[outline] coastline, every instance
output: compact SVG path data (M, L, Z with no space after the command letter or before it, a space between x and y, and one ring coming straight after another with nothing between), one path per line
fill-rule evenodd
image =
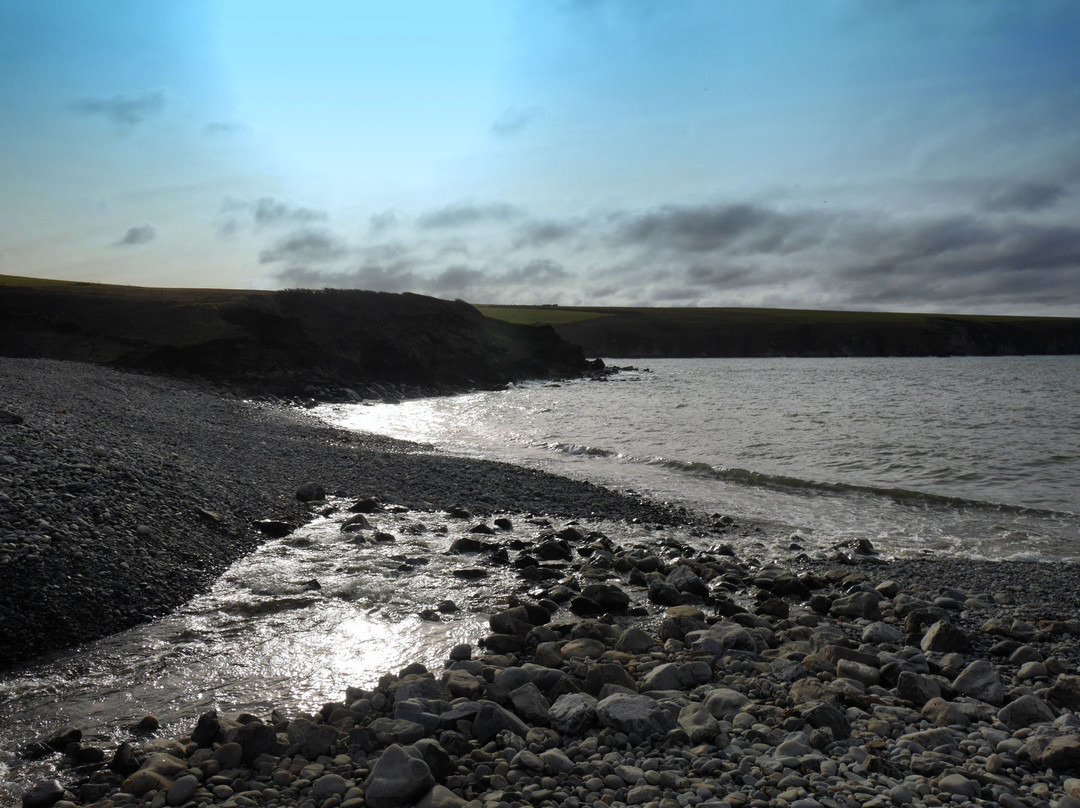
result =
M830 561L752 559L672 542L660 530L652 546L606 548L568 534L571 557L546 562L581 589L544 585L547 597L494 614L485 647L459 650L444 672L407 668L306 716L191 717L192 735L140 744L130 760L66 778L59 793L48 783L27 805L74 799L84 804L397 806L413 803L490 808L507 804L790 807L937 804L979 799L1003 805L1072 807L1080 801L1080 721L1076 605L1080 567L1067 565L939 559L887 563L854 552ZM297 487L312 480L349 496L373 495L416 510L466 507L478 516L505 511L676 523L684 516L586 484L505 465L415 453L419 447L365 435L358 440L290 410L230 400L209 387L67 363L4 359L1 407L24 417L23 424L2 426L6 512L28 522L4 539L33 549L5 562L5 647L84 639L168 610L197 591L261 539L250 522L270 517L300 523L319 510L294 498ZM86 529L113 527L108 536L27 518L27 504L47 515L91 495L106 500L108 517L90 507ZM75 595L66 581L77 564L99 565ZM962 678L980 659L987 684L975 688Z

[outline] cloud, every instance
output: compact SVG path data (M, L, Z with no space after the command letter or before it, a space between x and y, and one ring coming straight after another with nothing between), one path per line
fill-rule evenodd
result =
M518 229L518 236L514 244L515 248L520 249L526 247L543 247L573 237L582 229L583 223L576 221L561 221L550 219L528 221Z
M508 108L501 112L492 124L491 129L492 134L501 137L507 137L517 134L530 125L536 119L541 109L535 106L527 108Z
M616 243L645 245L688 253L710 252L720 250L756 252L782 252L805 248L815 238L810 227L820 216L812 213L789 214L750 204L687 206L666 206L641 214L622 214L612 217L616 227L612 238Z
M75 111L91 116L102 116L112 121L123 129L127 130L162 112L164 108L164 97L160 90L136 96L115 96L107 98L83 98L70 105Z
M247 132L250 129L245 124L219 121L215 121L207 124L203 129L203 133L208 136L223 137L240 134Z
M116 244L116 246L130 246L146 244L152 241L156 238L157 230L153 224L147 223L144 223L128 228L125 234Z
M381 213L371 215L369 218L369 228L374 233L380 233L393 228L397 226L398 220L395 211L388 210Z
M328 214L324 211L312 208L292 206L278 200L271 196L265 196L256 200L252 207L253 218L257 226L267 226L283 224L292 224L328 220Z
M1034 182L1021 182L998 188L989 194L980 201L980 207L984 210L994 212L1011 212L1015 211L1032 212L1044 210L1055 206L1061 198L1067 194L1067 189L1062 185Z
M339 238L324 230L303 229L292 233L278 240L273 247L259 252L259 263L285 262L296 265L331 261L344 257L348 252L345 243Z
M463 227L489 221L501 222L520 216L520 211L515 207L501 202L487 205L477 205L469 203L461 203L447 206L421 215L417 220L418 226L423 229L431 229Z

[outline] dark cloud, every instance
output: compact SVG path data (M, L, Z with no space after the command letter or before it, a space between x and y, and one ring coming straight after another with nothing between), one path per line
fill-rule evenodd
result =
M257 226L267 226L285 224L295 224L327 220L328 216L326 212L312 208L291 206L271 196L265 196L256 200L252 207L253 218Z
M527 222L520 227L514 245L518 249L525 247L541 247L571 238L582 229L583 223L575 221L562 221L547 219Z
M494 135L501 137L507 137L518 133L530 125L540 112L540 107L531 107L527 108L508 108L501 113L492 124L491 131Z
M327 231L306 229L294 232L278 240L272 247L259 253L259 263L286 262L295 265L300 265L330 261L342 258L347 254L347 247L343 241Z
M1061 198L1067 194L1066 188L1062 185L1034 182L1022 182L996 189L981 200L980 207L984 210L994 212L1032 212L1044 210L1055 206Z
M687 283L699 287L706 287L713 290L722 290L742 288L754 284L754 274L751 270L744 268L729 268L695 265L686 269L685 278Z
M138 225L130 227L122 238L117 242L117 246L129 246L146 244L152 241L156 238L157 229L153 224L147 223L143 223Z
M815 240L808 226L817 218L817 214L803 213L796 215L781 213L761 206L744 204L688 207L667 206L643 214L631 215L618 215L612 218L615 224L614 242L625 244L648 245L680 252L696 253L722 250L756 252L783 252L803 248L807 239Z
M85 98L75 102L71 106L76 111L87 115L105 117L124 129L129 129L146 120L161 113L164 108L164 95L160 92L151 92L136 96L115 96L107 98Z
M484 205L477 205L466 203L447 206L420 216L417 221L418 226L424 229L430 229L462 227L490 221L498 222L505 221L519 216L520 212L515 206L499 203Z
M503 274L500 279L503 283L522 284L539 284L544 286L569 279L571 276L561 264L549 259L536 259L519 268L510 270Z

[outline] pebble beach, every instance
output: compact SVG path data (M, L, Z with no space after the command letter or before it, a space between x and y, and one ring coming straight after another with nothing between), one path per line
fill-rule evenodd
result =
M742 539L761 529L720 515L690 514L591 485L513 466L437 456L415 446L326 428L288 406L240 401L210 387L68 363L0 359L0 446L0 662L9 665L161 615L193 596L277 526L297 526L318 512L324 494L367 500L372 522L383 509L467 515L475 527L450 550L472 568L509 567L521 582L490 615L486 637L453 648L441 669L416 664L385 673L376 686L326 694L326 705L307 714L193 714L185 734L158 738L153 716L119 748L84 746L77 731L35 741L26 753L66 759L57 778L40 781L20 797L24 806L310 806L316 808L579 806L858 808L895 805L1080 806L1080 569L1070 564L975 562L961 558L881 559L868 543L836 548L829 556L810 557L795 546L784 560L751 554ZM652 525L650 536L621 531L611 520Z

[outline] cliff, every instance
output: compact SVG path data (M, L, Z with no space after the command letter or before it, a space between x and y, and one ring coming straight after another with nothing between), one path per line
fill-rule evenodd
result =
M157 373L202 378L252 392L333 397L347 388L368 396L403 390L429 393L499 386L515 380L580 375L586 367L581 349L562 340L550 326L525 326L490 320L464 301L448 301L411 294L394 294L347 290L258 292L148 288L39 281L0 277L0 355L74 360Z

